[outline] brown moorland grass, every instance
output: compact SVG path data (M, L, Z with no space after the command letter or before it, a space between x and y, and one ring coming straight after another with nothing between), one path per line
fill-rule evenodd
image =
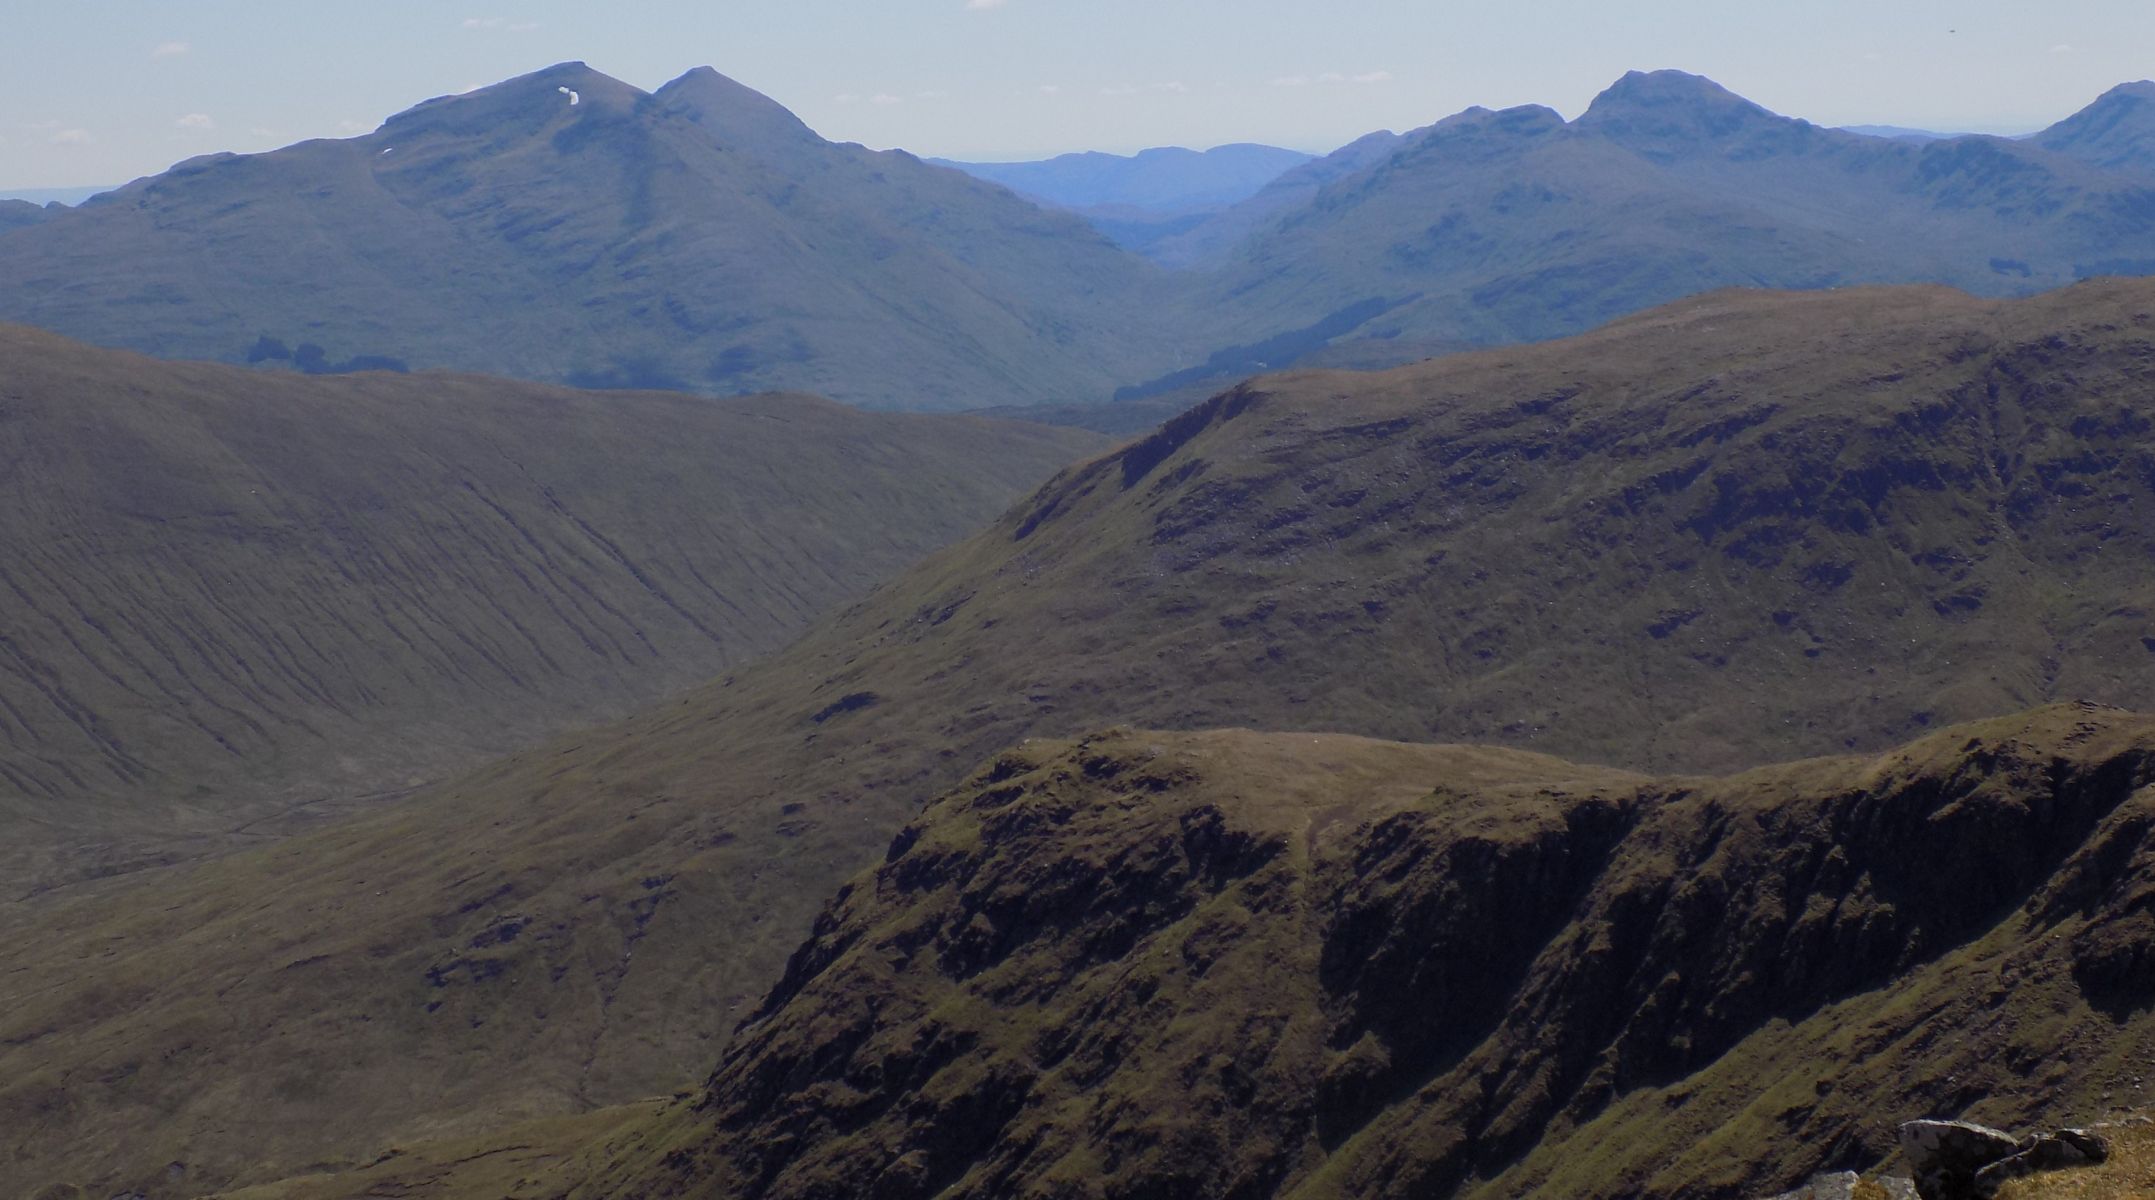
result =
M1877 751L1937 727L2070 696L2155 705L2149 562L2155 512L2145 399L2155 382L2155 285L2105 282L2019 303L1991 303L1936 289L1702 297L1564 343L1467 355L1377 375L1314 373L1267 378L1220 396L1120 452L1066 472L990 527L824 620L787 650L632 719L505 760L366 820L43 911L0 937L0 1116L25 1133L0 1173L38 1185L56 1177L163 1194L155 1173L182 1156L208 1179L259 1182L311 1161L653 1094L705 1073L781 969L825 898L973 764L1028 736L1070 736L1108 724L1310 730L1414 742L1489 742L1660 774L1729 770L1816 753ZM1770 1026L1728 1070L1787 1081L1752 1114L1766 1126L1834 1105L1804 1091L1818 1031L1776 1035ZM1602 1112L1687 1128L1703 1142L1714 1107L1633 1090ZM1969 967L1954 958L1930 966L1942 995L1966 995ZM1891 1020L1862 1048L1906 1060Z
M862 413L804 395L719 399L643 393L588 393L472 376L375 374L321 379L155 360L0 326L0 876L0 898L264 839L366 797L401 792L573 726L616 717L782 646L817 614L992 518L1015 496L1096 443L1089 436L1017 423Z

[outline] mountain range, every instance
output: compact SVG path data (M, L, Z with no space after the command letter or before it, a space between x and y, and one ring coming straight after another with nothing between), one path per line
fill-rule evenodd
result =
M864 413L801 395L722 400L641 393L592 394L479 377L383 374L320 379L154 360L0 326L0 591L7 614L0 642L0 894L13 895L258 841L373 797L400 793L567 728L622 715L782 646L817 614L975 527L1095 441L1074 431L977 419Z
M480 1161L537 1125L583 1145L515 1194L666 1195L856 1195L860 1173L881 1162L893 1194L1086 1193L1069 1170L1192 1195L1318 1195L1343 1183L1435 1196L1667 1179L1706 1197L1867 1156L1894 1105L1968 1103L2010 1071L2048 1081L2003 1116L2078 1118L2141 1045L2145 723L2079 706L1939 732L2068 697L2146 707L2155 688L2147 569L2155 494L2143 406L2155 360L2155 283L2112 280L2009 303L1934 288L1713 294L1551 344L1467 353L1385 373L1297 372L1234 387L1136 442L1062 472L985 528L820 619L788 647L616 724L567 735L369 813L250 850L0 912L0 1114L21 1136L0 1166L0 1187L173 1196L383 1167L426 1138ZM1719 1154L1713 1130L1820 1134L1761 1154ZM1945 1010L1970 1036L1948 1061L1910 1019ZM1509 938L1473 906L1521 896ZM1441 965L1502 963L1484 986ZM708 1074L679 1106L640 1102ZM2046 1068L2051 1033L2086 1047ZM2000 970L2041 982L1995 1000ZM1515 1052L1526 1027L1552 1034L1534 1057ZM1479 752L1358 741L1481 742ZM1037 1094L1007 1083L1021 1067L1049 1080Z
M1238 316L1244 338L1206 364L1220 378L1287 361L1371 366L1460 347L1569 335L1653 305L1726 285L1812 289L1871 283L1934 281L1984 295L2017 295L2091 276L2155 272L2155 159L2140 150L2155 123L2147 85L2119 87L2079 115L2027 141L1975 136L1915 144L1834 131L1774 114L1696 76L1669 71L1626 75L1572 122L1543 107L1468 111L1409 136L1377 165L1349 174L1245 237L1200 289L1204 308Z
M0 317L167 357L290 363L310 344L315 365L445 367L583 386L685 389L723 394L797 389L868 407L957 408L1090 397L1126 379L1136 364L1171 365L1181 353L1144 310L1151 267L1118 250L1075 217L1044 211L998 188L902 154L827 143L770 100L704 69L648 93L568 63L472 93L425 102L356 139L308 142L264 155L207 155L0 237Z
M1220 210L1130 221L1094 209L1095 224L910 155L827 143L774 102L703 68L648 94L574 63L408 110L369 135L249 156L210 155L67 210L0 205L0 317L150 353L310 371L447 367L593 386L662 386L717 394L798 389L877 408L1061 407L1193 395L1284 365L1390 366L1454 349L1558 337L1717 286L1819 289L1870 283L1942 283L1987 296L2021 295L2090 276L2155 273L2155 84L2126 84L2034 137L1895 140L1824 128L1772 113L1696 76L1670 71L1626 75L1571 122L1546 108L1473 109L1406 134L1379 133L1259 182L1291 159L1260 147L993 168L1061 202L1170 203L1178 196L1249 194Z

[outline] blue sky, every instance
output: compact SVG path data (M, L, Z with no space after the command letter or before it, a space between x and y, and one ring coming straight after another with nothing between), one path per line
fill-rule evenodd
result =
M1705 74L1775 110L1829 124L1869 122L2018 132L2063 117L2115 83L2155 75L2155 3L2131 0L1820 0L1774 5L1713 0L1556 0L1510 5L1409 0L771 0L665 0L606 4L511 0L459 4L330 0L103 0L14 6L0 50L0 188L116 183L208 150L260 151L304 138L355 133L416 102L573 58L645 88L706 63L775 97L828 137L951 157L1019 158L1073 150L1256 141L1323 150L1375 129L1419 126L1471 104L1546 103L1571 116L1627 68L1677 67Z

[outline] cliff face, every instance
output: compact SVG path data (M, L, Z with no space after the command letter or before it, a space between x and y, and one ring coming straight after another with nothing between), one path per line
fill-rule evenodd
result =
M606 1151L616 1164L577 1196L816 1197L1745 1196L1885 1155L1894 1119L1972 1108L2002 1121L2098 1113L2154 1041L2155 943L2155 721L2082 705L1949 730L1881 758L1817 760L1716 779L1652 779L1519 753L1299 735L1107 733L1072 742L1033 741L994 760L897 837L885 864L844 887L702 1093Z

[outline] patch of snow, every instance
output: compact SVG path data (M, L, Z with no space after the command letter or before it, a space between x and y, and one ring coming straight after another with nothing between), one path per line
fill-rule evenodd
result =
M569 104L573 107L580 104L580 93L565 86L557 87L558 92L568 97Z

